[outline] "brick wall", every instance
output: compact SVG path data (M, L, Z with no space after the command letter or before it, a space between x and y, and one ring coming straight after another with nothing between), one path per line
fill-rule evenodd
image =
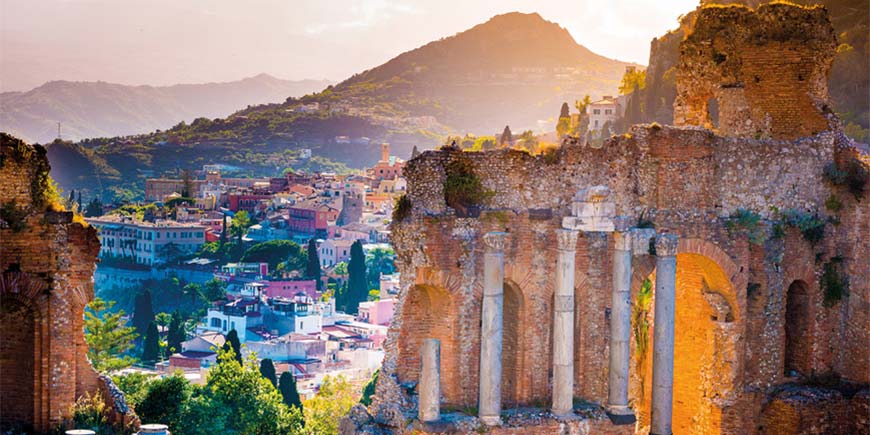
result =
M34 178L47 174L48 165L43 148L29 146L4 134L0 138L0 198L5 205L14 198L16 208L25 214L23 229L15 228L14 222L0 222L0 296L3 308L0 335L3 358L3 380L0 384L0 402L4 405L0 425L14 424L22 421L39 433L54 428L68 418L75 399L86 392L97 393L99 382L87 359L83 331L83 312L85 304L93 298L93 276L99 245L95 230L72 221L72 214L47 210Z

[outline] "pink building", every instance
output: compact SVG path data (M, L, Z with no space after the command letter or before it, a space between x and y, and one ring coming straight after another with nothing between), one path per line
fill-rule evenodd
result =
M321 292L317 292L316 280L283 280L281 281L263 281L264 286L262 294L269 298L280 297L289 299L293 299L297 293L302 292L314 300L318 300Z
M359 304L358 319L363 322L375 325L389 325L393 317L394 313L395 299L382 299L384 300L363 302Z

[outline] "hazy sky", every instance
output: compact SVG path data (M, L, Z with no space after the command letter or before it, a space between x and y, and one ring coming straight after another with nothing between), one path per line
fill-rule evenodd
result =
M27 90L49 80L99 80L129 84L167 84L233 80L265 72L285 79L326 78L338 81L354 73L380 64L400 53L469 28L495 15L511 11L536 12L568 29L577 42L604 56L647 64L650 39L676 26L678 16L693 9L699 0L545 0L533 1L423 0L409 1L385 0L0 0L0 91Z

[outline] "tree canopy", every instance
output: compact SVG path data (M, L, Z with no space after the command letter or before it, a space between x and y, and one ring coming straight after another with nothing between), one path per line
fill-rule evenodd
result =
M269 264L270 270L275 270L279 263L286 261L287 265L286 268L292 270L305 270L308 259L308 254L295 242L288 240L273 240L259 243L248 248L242 256L240 261L247 262L265 262Z
M86 308L84 315L85 340L88 346L87 356L95 370L99 372L107 372L121 369L131 366L135 360L131 357L123 354L134 348L133 341L137 336L133 327L128 327L124 319L125 311L109 312L115 303L105 301L100 298L95 298Z

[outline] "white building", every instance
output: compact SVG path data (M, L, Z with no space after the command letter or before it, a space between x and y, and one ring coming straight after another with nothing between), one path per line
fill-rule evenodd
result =
M100 257L109 256L128 258L138 264L155 265L164 263L173 256L194 253L205 243L205 226L194 224L163 220L152 222L138 221L128 216L106 216L86 219L88 223L97 229L101 244Z
M322 267L331 267L341 262L349 260L351 246L354 242L354 240L339 239L327 239L321 243L318 249L318 252Z
M589 131L599 132L608 121L612 125L621 115L621 108L618 99L611 96L604 96L602 99L591 103L587 107L587 113L589 117Z

